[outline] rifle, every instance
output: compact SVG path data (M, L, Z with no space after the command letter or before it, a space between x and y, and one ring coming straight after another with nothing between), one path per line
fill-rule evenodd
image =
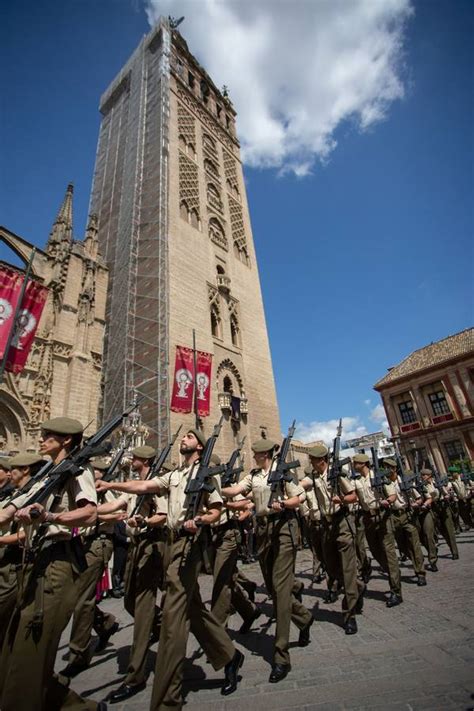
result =
M271 488L271 492L268 504L268 507L271 508L272 503L278 491L278 489L283 496L284 492L284 482L289 482L293 481L292 477L288 472L300 466L300 462L297 460L287 463L286 460L289 451L292 438L294 434L296 421L294 420L288 431L287 435L284 439L279 450L274 456L268 479L268 483ZM276 462L276 466L272 467L274 462Z
M407 476L402 460L399 448L398 443L394 441L395 457L397 464L397 469L401 480L399 484L400 489L404 497L408 507L412 510L412 502L409 495L409 492L417 488L421 488L422 482L416 474L409 476Z
M37 489L24 503L24 507L39 503L46 502L51 495L58 495L70 479L79 475L83 468L94 454L97 449L103 442L136 407L138 403L134 402L124 412L108 421L96 434L89 438L85 444L78 445L64 460L51 468L43 479L41 488ZM39 512L32 508L30 515L32 518L39 517Z
M211 493L215 488L211 481L212 476L219 474L225 471L226 465L222 465L214 467L209 466L213 449L220 433L224 417L222 416L215 426L212 434L207 441L202 451L195 478L189 478L185 489L185 493L188 497L188 506L185 519L190 520L195 518L199 511L202 499L206 493Z
M241 450L244 444L246 437L244 436L242 440L238 444L237 448L233 452L230 458L226 464L224 472L221 475L221 484L223 488L231 486L234 484L238 476L243 470L243 465L235 467L236 462L240 455Z
M155 458L145 479L146 480L150 479L158 475L168 457L173 446L177 438L182 426L181 425L172 437L170 441ZM135 517L138 513L148 494L142 494L137 497L135 505L130 515L130 518Z
M114 456L108 468L102 477L102 481L109 482L115 479L115 472L122 458L126 448L126 446L122 446L117 452Z
M382 498L385 498L384 489L383 487L388 483L387 471L379 467L378 456L375 447L371 447L372 459L374 471L375 476L371 483L372 488L375 489Z
M439 505L441 507L446 508L449 504L449 500L445 497L449 496L443 492L443 488L449 483L448 475L441 475L435 467L433 467L433 484L438 492L438 499L434 503Z
M334 490L335 494L339 497L339 479L343 474L342 467L347 464L351 464L351 458L347 457L342 460L339 459L340 451L340 445L342 433L342 418L340 417L335 439L334 438L332 451L330 457L330 465L327 480Z
M48 460L35 475L31 477L29 481L19 490L14 489L10 499L5 505L6 506L14 503L15 499L23 495L29 491L50 472L54 465L52 461Z

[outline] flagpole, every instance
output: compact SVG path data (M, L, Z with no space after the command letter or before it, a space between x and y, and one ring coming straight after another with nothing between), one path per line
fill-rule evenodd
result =
M193 368L194 372L193 395L193 409L195 417L195 428L198 429L200 428L200 424L198 415L197 400L197 359L196 342L196 338L195 329L193 329Z
M24 296L31 271L34 258L36 251L36 247L33 246L27 266L23 282L13 318L11 327L6 344L3 358L0 367L0 385L2 384L8 358L9 353L11 346L16 325L22 306Z

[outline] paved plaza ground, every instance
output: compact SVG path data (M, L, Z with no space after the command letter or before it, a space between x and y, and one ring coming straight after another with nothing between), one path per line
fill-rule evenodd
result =
M473 628L474 532L469 531L458 536L460 560L452 561L444 541L440 547L439 573L428 573L428 586L420 589L413 582L411 568L404 563L402 570L404 604L392 609L385 608L386 579L376 568L367 593L363 614L358 617L359 634L347 637L341 627L340 601L328 606L321 601L325 585L311 585L311 555L305 550L298 554L297 575L305 584L304 603L313 611L316 621L312 629L312 641L308 648L297 647L298 630L292 627L291 657L292 671L285 680L277 684L268 684L274 627L267 619L271 609L264 590L258 564L243 566L246 574L258 583L257 599L264 614L245 638L236 631L242 622L236 615L231 619L230 634L245 655L241 684L234 694L225 698L219 694L224 673L214 671L197 648L195 639L190 636L185 673L185 706L191 711L253 711L281 709L325 711L379 709L387 711L449 710L474 709L474 632ZM72 681L72 688L99 701L119 685L126 670L133 620L123 609L123 601L110 599L101 603L104 609L112 611L120 620L121 627L104 652L93 657L91 667ZM124 703L108 706L119 711L146 711L149 707L156 652L156 644L149 653L150 674L146 690ZM67 651L68 633L67 629L57 658L57 670L65 665L63 658ZM201 581L203 600L210 600L211 577L202 576Z

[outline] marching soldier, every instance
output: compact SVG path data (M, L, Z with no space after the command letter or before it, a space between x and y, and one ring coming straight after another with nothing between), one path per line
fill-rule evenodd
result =
M469 496L470 492L470 487L467 487L465 483L462 479L460 470L456 467L452 467L452 486L457 499L459 515L466 527L466 531L470 529L472 525Z
M435 520L432 509L432 505L436 500L438 496L438 492L432 481L432 472L428 469L422 469L420 473L423 482L422 495L423 502L419 508L418 520L420 528L420 538L428 554L428 559L429 563L426 565L426 569L432 572L438 572L437 562L438 556L437 549Z
M212 570L214 582L211 603L211 611L218 621L225 625L233 609L242 617L243 623L239 631L243 634L247 633L261 614L260 610L256 606L247 596L237 580L237 563L240 540L239 519L241 515L248 515L243 511L230 509L225 498L219 520L210 526L210 550L212 554ZM220 465L220 460L216 455L212 455L211 462L215 465Z
M355 480L355 486L360 505L363 511L363 519L367 541L372 554L389 578L390 588L390 595L386 603L386 607L395 607L403 602L401 590L401 578L394 537L389 517L389 508L396 498L395 488L392 483L384 485L384 496L376 489L372 487L369 464L370 458L364 454L356 454L352 459L354 468L360 477Z
M0 650L2 646L8 625L14 611L17 598L18 585L17 572L21 567L23 559L23 546L25 538L24 530L19 530L18 522L14 521L0 538ZM41 467L45 463L41 456L29 453L21 453L11 458L8 462L12 494L15 490L18 492L27 485L31 478ZM8 498L0 502L0 507L8 502Z
M412 563L417 580L417 586L426 586L426 573L424 567L424 560L418 531L412 520L413 510L413 505L419 506L422 502L421 496L417 490L412 488L403 494L397 472L397 461L389 458L384 460L384 465L388 468L389 478L393 485L396 497L391 506L393 531L402 552L407 551ZM391 489L385 486L385 497L389 498Z
M438 496L435 501L433 507L436 525L443 536L451 552L453 561L459 559L459 553L457 545L452 512L450 502L454 496L454 491L450 482L438 488Z
M321 513L315 492L312 485L313 469L309 464L304 470L300 483L306 491L306 499L300 507L300 513L305 534L313 556L313 567L312 572L313 578L313 582L318 583L323 582L326 576L325 572L326 568L324 561L324 555L322 537L323 535L321 517Z
M285 678L291 669L289 650L290 624L292 620L299 629L299 646L307 646L310 641L310 628L314 621L312 614L297 598L295 593L301 586L295 585L294 576L298 530L297 520L294 513L305 498L304 488L292 482L285 482L285 497L272 498L272 491L268 481L274 454L277 444L265 438L252 444L252 449L257 466L237 484L223 489L223 493L226 497L245 496L252 494L257 518L257 553L262 573L268 592L273 599L276 615L276 626L273 663L269 681L274 684Z
M113 552L113 532L114 526L113 515L109 514L105 521L101 520L101 511L100 504L116 500L112 493L106 491L103 497L103 501L99 498L98 516L95 526L83 528L81 532L87 564L87 569L82 573L78 582L78 600L74 612L69 647L69 657L68 664L60 673L67 677L74 677L89 666L92 654L90 647L92 628L98 636L98 642L94 651L100 651L105 648L111 636L118 631L119 626L116 619L112 614L102 612L97 604L96 597L96 588L106 569ZM105 460L96 460L92 465L96 482L110 466Z
M166 498L153 494L144 496L138 511L134 517L130 517L137 505L137 495L133 488L126 488L130 484L139 482L112 482L106 483L98 478L97 487L99 492L106 492L109 488L123 493L109 503L104 503L100 509L101 514L113 513L125 509L129 517L127 521L130 541L125 573L125 591L124 600L125 608L134 619L133 638L126 677L120 687L109 695L109 701L114 704L128 699L144 689L146 685L146 662L149 646L159 639L161 611L156 605L157 588L163 589L167 533L165 527L168 508ZM154 448L146 445L133 449L131 467L143 482L147 477L157 453Z
M200 534L204 525L216 522L219 518L222 505L222 498L219 492L219 481L213 476L214 490L205 496L201 509L193 519L187 519L188 501L185 492L188 481L196 476L200 455L207 441L198 429L190 429L181 439L180 452L184 460L183 466L150 480L108 484L99 481L98 489L114 488L119 491L140 494L166 493L168 497L168 519L169 563L166 574L165 597L151 704L151 711L163 711L168 708L181 708L183 704L181 690L182 678L189 627L198 640L215 670L225 667L225 682L221 690L222 695L231 694L237 688L238 672L244 660L243 654L235 648L224 628L206 608L201 599L198 582L198 578L202 565L202 552Z
M309 480L304 480L304 486L313 485L322 518L324 559L327 567L328 580L344 584L345 595L342 603L343 625L347 636L358 632L355 614L362 612L365 586L357 577L357 563L355 543L355 522L350 506L357 501L354 482L342 475L337 483L328 481L328 448L324 445L315 445L308 452L314 476ZM328 601L336 599L335 591L328 588Z
M85 566L80 537L72 537L72 529L82 525L92 525L96 517L96 495L92 471L84 469L68 480L64 491L57 496L51 496L45 506L38 503L21 508L31 493L20 496L0 512L0 521L12 520L13 516L29 527L35 521L41 524L39 540L21 573L19 584L19 601L8 628L2 650L0 668L0 708L4 711L48 711L52 709L71 708L92 711L103 708L103 704L82 698L62 684L54 674L55 659L61 635L74 609L77 598L76 584ZM43 422L40 443L40 454L49 456L55 464L60 464L82 440L83 425L75 419L60 417ZM40 515L33 519L32 510Z

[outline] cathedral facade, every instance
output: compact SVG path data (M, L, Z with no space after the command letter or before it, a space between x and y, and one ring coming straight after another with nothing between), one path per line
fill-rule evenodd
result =
M108 270L98 251L97 220L95 216L91 216L83 242L73 239L73 186L69 185L44 251L36 247L31 276L49 288L48 296L25 368L18 374L6 373L0 388L0 450L7 454L23 449L36 449L42 420L66 414L89 426L85 434L91 434L98 428L98 410L101 393L101 377ZM5 228L0 227L0 239L27 263L34 248L32 244Z

